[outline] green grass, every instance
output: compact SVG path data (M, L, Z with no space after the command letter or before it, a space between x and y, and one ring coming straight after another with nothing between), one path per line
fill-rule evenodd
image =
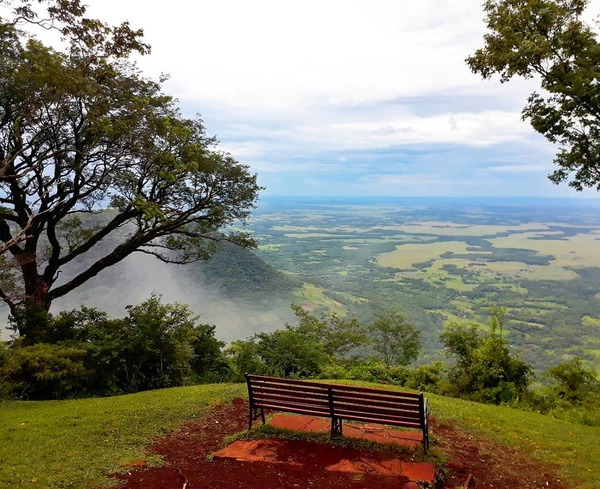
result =
M18 402L0 402L0 488L95 488L107 483L106 475L122 469L125 463L137 459L158 462L158 458L144 453L144 448L154 438L171 429L182 420L203 414L216 404L227 402L234 397L244 395L245 385L209 385L161 390L108 398L85 399L68 401Z
M600 487L600 471L598 471L598 460L600 460L600 428L580 425L537 414L504 407L487 405L432 395L429 395L432 414L438 418L455 422L466 431L477 437L482 437L496 441L501 445L516 447L539 462L555 466L563 480L571 483L570 487L581 489L595 489Z
M0 402L0 488L93 488L108 484L107 474L123 469L123 465L132 460L141 459L158 463L159 459L144 452L144 448L154 438L172 429L182 421L209 411L214 404L225 403L238 396L245 396L245 385L211 385L160 390L110 398L36 402ZM542 463L554 466L562 479L574 488L589 489L600 487L600 473L597 469L597 462L600 458L600 429L509 408L486 405L433 395L429 395L432 414L440 420L452 421L475 437L490 439L501 445L514 446Z

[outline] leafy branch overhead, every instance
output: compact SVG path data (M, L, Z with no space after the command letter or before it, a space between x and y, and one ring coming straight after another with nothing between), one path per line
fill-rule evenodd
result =
M554 161L558 168L548 177L555 183L569 182L570 186L579 191L586 187L600 189L600 48L595 31L581 19L588 2L587 0L488 0L484 3L488 32L484 37L485 45L466 60L472 71L487 79L498 73L503 83L517 76L528 78L539 77L543 93L532 92L523 111L523 118L530 121L534 129L551 142L560 146Z
M23 300L48 308L53 300L66 294L135 251L148 253L168 262L184 263L209 257L217 241L227 239L248 247L254 244L246 233L221 234L222 227L245 221L256 202L260 188L248 168L218 149L216 138L207 136L201 119L183 118L173 98L163 93L160 83L144 78L129 58L134 52L145 54L150 48L141 41L142 30L132 30L127 23L115 27L85 17L85 7L76 0L47 0L39 2L47 8L43 19L28 2L4 0L0 4L14 6L12 19L0 18L0 221L1 245L14 264L12 278L22 283L24 295L12 296L0 283L0 296L13 310ZM36 27L58 30L69 47L63 51L44 45L29 33ZM95 257L91 266L75 275L56 281L66 265L85 255ZM117 246L105 251L100 243L110 235L120 237Z

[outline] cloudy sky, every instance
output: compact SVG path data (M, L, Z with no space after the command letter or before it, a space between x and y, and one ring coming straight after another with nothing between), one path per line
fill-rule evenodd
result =
M169 0L88 0L89 14L113 23L126 20L143 29L153 53L138 62L148 76L171 75L164 89L179 99L184 115L201 114L210 135L217 135L223 148L258 174L260 184L268 188L263 195L396 196L456 195L461 196L576 196L567 186L556 187L545 178L553 169L552 159L555 149L521 120L520 113L528 94L538 86L535 81L513 81L507 84L482 80L468 70L463 60L482 44L484 29L481 0L420 0L414 3L395 0ZM600 0L591 0L589 18L600 12ZM583 196L598 197L594 191Z

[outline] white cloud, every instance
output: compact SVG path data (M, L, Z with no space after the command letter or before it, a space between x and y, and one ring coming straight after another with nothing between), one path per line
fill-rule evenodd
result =
M148 75L171 74L165 89L180 99L185 114L202 113L210 134L217 133L223 148L260 173L276 193L334 189L331 179L356 174L357 181L340 183L339 192L366 190L363 175L377 174L377 163L369 157L373 151L398 150L397 161L409 161L402 148L417 145L430 155L420 157L421 165L440 165L435 147L443 144L457 148L443 156L477 173L478 164L490 175L522 178L525 192L527 179L539 178L529 161L551 166L553 148L545 142L520 118L520 111L537 82L514 80L502 85L497 81L484 81L470 72L463 60L481 46L485 27L479 0L421 0L412 3L395 0L253 0L172 0L167 3L150 0L90 0L89 14L114 23L128 19L134 27L142 27L153 50L152 56L140 58L140 66ZM520 187L504 179L504 187L496 182L486 191L511 192ZM600 0L591 0L588 12L590 20L600 12ZM441 182L453 180L452 170L439 169ZM302 172L311 173L304 183L295 176ZM397 177L402 181L411 177L403 174ZM471 182L475 186L484 187L484 182ZM456 186L469 193L466 184ZM365 159L350 156L361 152Z
M222 0L218 2L173 0L167 4L137 0L103 0L92 4L89 13L114 21L130 19L134 26L142 26L153 49L153 55L142 62L143 66L155 73L165 72L173 74L173 84L182 98L219 101L238 108L258 107L281 110L325 106L337 106L427 93L433 90L476 86L479 82L469 72L462 60L480 41L483 28L481 12L469 1L457 2L425 0L412 4L394 1L326 1Z

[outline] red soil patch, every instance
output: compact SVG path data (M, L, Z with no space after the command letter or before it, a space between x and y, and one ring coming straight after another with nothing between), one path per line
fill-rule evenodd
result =
M127 473L115 475L119 488L140 489L198 489L202 488L221 489L288 489L297 488L362 489L376 487L380 489L401 489L404 481L397 477L367 476L358 473L324 470L322 461L333 460L331 445L300 441L289 442L284 449L278 451L278 456L290 463L266 462L240 462L233 459L213 459L212 454L223 447L223 439L227 436L246 429L248 404L245 400L237 399L231 405L218 407L204 417L184 424L175 432L157 440L148 449L163 456L165 464L161 467L138 467L139 461ZM431 429L437 441L435 447L444 453L449 461L444 483L439 483L438 488L455 488L464 483L469 474L473 474L477 488L504 489L512 488L527 489L541 488L567 489L549 469L531 461L525 454L499 447L488 441L475 440L465 433L448 424L438 424L431 420ZM367 454L351 448L346 448L346 460L359 460ZM369 453L369 457L385 457L385 453L381 454Z
M391 477L396 483L413 481L426 482L432 484L436 482L436 470L433 464L426 462L417 462L401 460L396 456L377 453L369 453L351 448L335 446L327 446L326 456L313 456L316 446L320 452L323 445L307 444L308 453L298 450L299 445L298 441L266 439L259 439L250 441L238 440L214 454L216 459L231 459L241 462L254 462L291 465L303 470L350 473L363 480L367 478L372 482L376 479L385 478L384 482Z
M418 447L422 445L422 433L419 431L401 431L390 428L386 426L375 424L354 424L344 423L343 428L343 435L346 437L371 441L379 443L390 443L401 446L407 447ZM269 423L271 426L305 432L314 433L326 433L330 431L331 427L331 421L321 418L317 418L310 416L303 416L283 414L278 413L271 417Z

